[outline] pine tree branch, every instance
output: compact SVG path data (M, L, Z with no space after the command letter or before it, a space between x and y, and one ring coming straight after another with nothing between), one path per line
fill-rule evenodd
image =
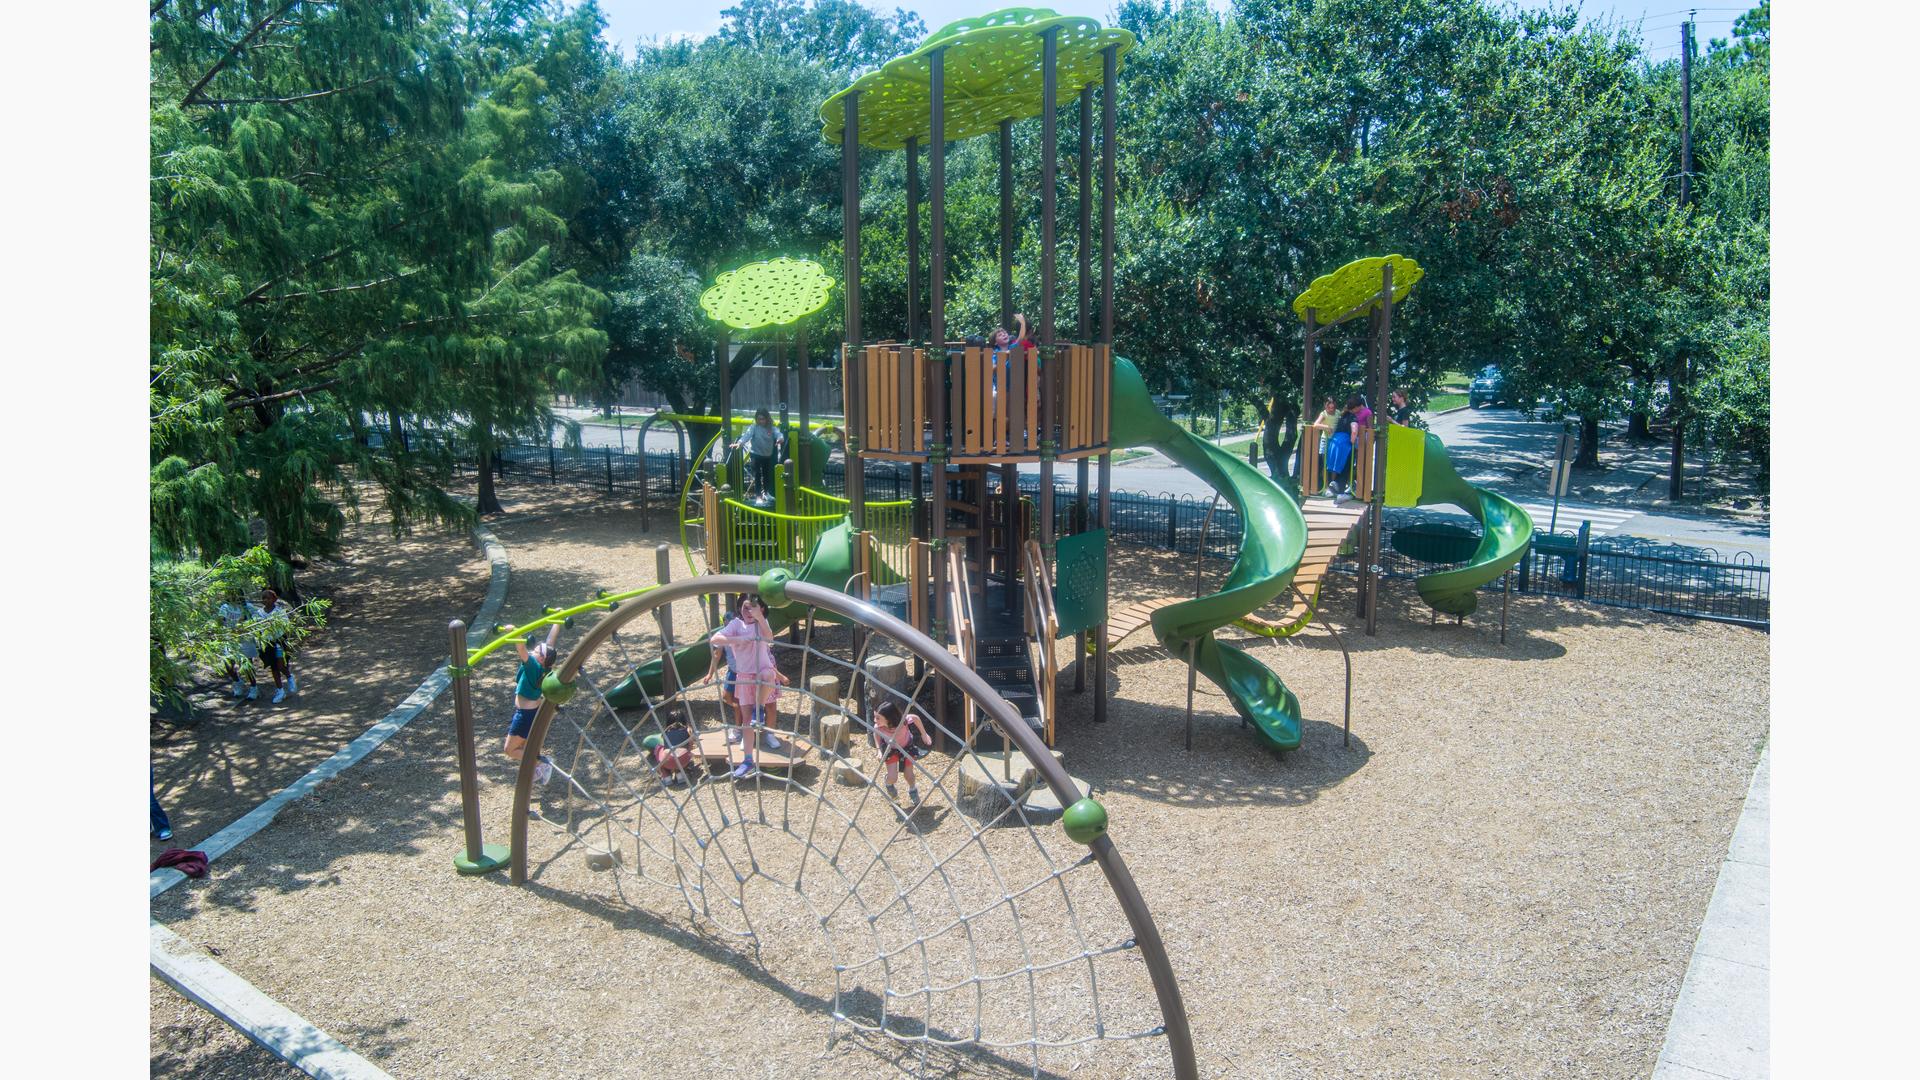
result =
M359 291L400 280L420 271L416 269L402 272L383 278L361 283L271 296L250 294L241 301L241 305L310 298Z
M366 237L356 237L353 241L298 265L262 283L241 299L236 306L243 306L257 302L266 295L268 290L297 273L317 267L339 256L356 249L368 241L381 238L401 228L415 223L418 219L410 216L388 224Z
M255 408L270 403L298 396L302 396L332 387L344 380L336 378L302 388L274 393L228 403L228 408L232 410Z
M203 99L182 104L207 107L219 107L251 104L290 105L310 101L360 89L394 77L394 73L388 72L348 86L332 88L294 96L278 97Z
M276 20L297 5L302 0L290 0L257 22L231 46L225 54L206 72L187 93L181 101L182 107L198 104L197 97L218 73L226 67L251 40L267 29Z

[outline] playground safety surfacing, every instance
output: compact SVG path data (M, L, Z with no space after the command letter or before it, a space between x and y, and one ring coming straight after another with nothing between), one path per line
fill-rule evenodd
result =
M1093 781L1174 957L1205 1075L1283 1076L1425 1074L1644 1076L1652 1067L1766 722L1766 637L1732 627L1516 598L1508 647L1490 617L1431 627L1404 585L1388 586L1377 639L1347 632L1356 667L1354 746L1339 748L1340 658L1329 640L1252 644L1300 693L1309 717L1302 749L1278 759L1261 749L1202 681L1193 753L1180 750L1185 668L1151 643L1131 642L1115 654L1113 721L1097 728L1064 678L1061 747L1074 774ZM533 877L525 889L449 871L460 824L444 702L363 763L225 859L214 880L163 896L154 915L195 940L220 946L224 963L395 1075L642 1075L666 1067L715 1075L900 1076L899 1048L848 1039L828 1050L805 975L776 955L754 960L612 872L595 872L553 832L533 831ZM569 522L551 552L504 527L520 581L549 579L556 596L514 595L516 610L650 579L650 549L633 544L634 528L610 515L599 523ZM1165 1049L1150 1040L1068 1052L1048 1068L1122 1076L1162 1076ZM1148 595L1191 586L1192 570L1155 553L1117 552L1117 587ZM505 827L506 774L486 766L483 809L493 829ZM568 553L621 537L631 564L570 562ZM1023 1066L972 1059L952 1063L958 1075L1027 1075ZM1325 607L1350 628L1351 586L1337 579ZM510 689L499 672L479 679L476 700L497 701ZM170 1054L172 1075L215 1063Z

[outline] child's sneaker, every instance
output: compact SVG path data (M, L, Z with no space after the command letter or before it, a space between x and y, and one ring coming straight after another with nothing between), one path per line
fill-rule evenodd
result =
M258 685L250 685L247 690L245 696L245 700L250 701L256 700L258 696Z
M236 679L231 682L231 688L232 696L237 699L242 697L245 692L245 688L243 684L240 680Z
M765 731L762 736L762 748L771 751L776 751L781 749L783 744L780 741L771 731Z
M534 777L536 784L543 785L547 784L551 777L553 770L552 762L546 755L542 755L536 763Z
M288 687L290 693L299 694L299 689L297 675L289 674Z
M746 757L729 773L732 779L738 780L750 777L755 772L755 765L752 757Z
M726 731L726 740L729 745L735 745L740 744L742 738L740 728L729 726Z
M888 784L885 788L888 798L892 801L898 802L898 793L896 785Z
M921 802L921 795L916 787L910 786L908 789L908 796L909 804L917 807Z
M275 705L283 702L287 695L287 690L283 687L277 689L271 701Z

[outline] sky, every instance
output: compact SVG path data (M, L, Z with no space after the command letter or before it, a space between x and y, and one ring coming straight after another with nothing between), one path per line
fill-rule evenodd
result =
M715 33L721 23L720 12L734 5L735 0L598 0L609 22L606 36L630 54L635 43L649 38L702 37ZM1588 16L1641 22L1650 57L1657 60L1679 55L1679 27L1688 10L1683 0L1584 0L1581 11ZM918 12L930 31L955 20L1005 7L1005 0L865 0L869 7L889 11L896 7ZM1719 4L1696 7L1696 33L1702 48L1711 37L1729 37L1733 21L1752 5L1735 6L1723 0ZM1063 14L1079 14L1107 20L1115 6L1110 0L1052 0L1043 4ZM1522 0L1525 7L1556 6L1540 0ZM1224 0L1211 0L1217 8L1227 6Z

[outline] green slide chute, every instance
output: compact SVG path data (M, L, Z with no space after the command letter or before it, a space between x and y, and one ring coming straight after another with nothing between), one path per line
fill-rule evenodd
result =
M1112 396L1114 447L1150 446L1218 490L1238 512L1242 525L1239 552L1219 592L1156 610L1151 621L1157 641L1182 659L1197 642L1196 668L1222 689L1239 715L1253 724L1265 742L1280 750L1296 749L1302 739L1299 700L1270 669L1241 649L1214 640L1213 632L1263 607L1288 591L1305 550L1307 527L1297 502L1266 475L1220 448L1187 432L1161 414L1132 362L1115 357Z
M853 576L854 533L850 522L844 522L822 534L796 580L844 592ZM639 666L632 674L606 694L607 702L617 708L644 707L649 699L661 696L663 660L655 659ZM680 648L673 653L674 666L682 686L704 677L710 667L710 650L704 634L697 642ZM807 608L793 605L785 608L769 608L767 615L770 628L776 635L806 615Z
M1505 497L1467 483L1454 467L1441 440L1434 434L1397 426L1389 429L1388 474L1385 496L1387 506L1454 505L1476 519L1482 529L1479 544L1465 564L1418 577L1415 584L1422 599L1436 611L1457 616L1469 615L1477 608L1477 590L1498 579L1520 560L1532 539L1532 519L1525 510Z

